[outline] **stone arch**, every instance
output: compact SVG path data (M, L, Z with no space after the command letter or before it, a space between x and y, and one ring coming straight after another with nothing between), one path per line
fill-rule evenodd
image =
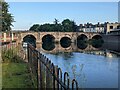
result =
M25 36L24 36L22 40L22 42L26 42L31 44L36 47L36 37L33 35L29 34Z
M55 38L54 35L48 34L44 35L43 35L41 39L42 39L42 42L44 42L44 40L47 40L51 42L55 42Z
M72 36L69 34L65 34L64 37L70 37L68 38L72 39Z
M79 36L78 34L77 41L80 39L83 40L85 39L88 40L88 36L84 34L80 34Z
M23 41L23 38L28 35L31 35L35 37L37 41L37 35L33 33L21 33L21 41Z
M101 35L95 35L92 37L92 41L91 39L92 43L91 41L93 47L95 48L99 48L102 47L102 46L104 42L104 41Z
M72 36L69 34L61 33L60 38L59 36L59 41L64 37L66 37L70 39L72 42Z
M77 48L78 48L82 50L86 49L88 47L88 43L87 42L88 38L87 35L83 34L80 34L77 38Z
M100 39L101 38L102 40L102 36L98 34L96 34L92 36L92 39L97 38L95 39Z
M60 39L60 43L63 48L67 48L70 47L71 43L71 38L65 36Z

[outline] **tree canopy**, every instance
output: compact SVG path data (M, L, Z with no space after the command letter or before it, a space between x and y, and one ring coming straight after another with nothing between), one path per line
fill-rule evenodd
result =
M0 13L2 13L1 18L0 18L2 22L0 23L2 23L2 27L0 31L10 31L11 30L11 26L13 26L12 23L13 21L14 23L14 21L13 17L11 13L10 14L8 9L9 7L8 3L3 1L4 2L0 1L0 5L1 9L2 12Z
M62 32L72 32L76 31L77 26L75 22L68 19L63 20L62 23L57 23L59 22L58 19L55 18L54 22L53 20L53 24L46 23L41 25L37 24L35 24L31 27L30 28L29 30L31 31L35 31L46 32L59 32L57 31Z

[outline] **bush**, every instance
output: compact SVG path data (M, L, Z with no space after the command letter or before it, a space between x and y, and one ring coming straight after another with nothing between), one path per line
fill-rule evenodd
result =
M15 62L16 63L23 62L22 59L23 58L20 58L17 54L17 53L16 49L12 48L14 49L3 50L5 51L2 50L2 61L5 62Z

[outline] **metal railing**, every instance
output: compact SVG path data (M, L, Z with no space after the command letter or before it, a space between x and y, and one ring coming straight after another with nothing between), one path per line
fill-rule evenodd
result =
M52 88L53 90L57 89L58 90L70 90L68 89L76 90L74 89L78 90L78 84L76 80L74 78L71 83L70 80L69 75L66 71L63 75L61 68L58 68L60 67L54 65L48 58L35 49L32 45L28 44L28 61L32 75L33 75L33 78L35 85L36 88L40 89L42 88L43 90L47 88Z

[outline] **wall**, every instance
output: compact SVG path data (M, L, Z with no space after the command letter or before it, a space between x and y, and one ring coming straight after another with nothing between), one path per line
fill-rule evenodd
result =
M102 35L102 36L104 40L104 42L105 42L118 43L120 43L120 36L118 35Z

